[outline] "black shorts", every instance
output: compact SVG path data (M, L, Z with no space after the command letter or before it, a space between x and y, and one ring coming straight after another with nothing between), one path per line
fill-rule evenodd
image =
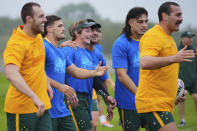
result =
M192 84L188 86L189 85L185 85L185 89L191 94L189 95L194 94L196 94L197 92L197 79L196 82L195 80L193 84L192 82Z

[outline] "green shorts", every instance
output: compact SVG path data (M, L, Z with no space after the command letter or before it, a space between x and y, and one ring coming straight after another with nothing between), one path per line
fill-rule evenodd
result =
M97 100L92 100L92 111L98 111L98 104Z
M7 113L7 123L8 131L17 131L15 130L24 131L53 131L52 126L52 124L49 112L47 110L42 117L37 117L36 113L22 114L15 114Z
M185 89L191 94L189 95L193 94L196 94L197 92L197 81L194 81L194 83L188 86L189 85L185 85Z
M147 113L140 113L141 115L148 125L148 130L152 131L156 131L169 123L174 122L174 120L171 112L149 112Z
M77 130L75 124L71 115L68 116L60 118L52 118L53 131L76 131Z
M136 110L130 110L122 109L118 108L119 114L121 119L122 127L124 131L135 131L139 130L140 126L143 127L146 125L145 120L143 120L140 114L138 114Z
M90 117L91 113L90 106L89 102L88 95L84 93L77 93L78 101L78 106L76 108L72 107L73 112L76 119L79 130L82 131L91 130L92 128L91 119L91 115Z

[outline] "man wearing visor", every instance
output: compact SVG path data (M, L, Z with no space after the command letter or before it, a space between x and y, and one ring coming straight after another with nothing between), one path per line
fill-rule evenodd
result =
M82 20L79 21L74 23L69 27L69 32L72 38L72 41L77 44L76 45L77 50L71 47L63 47L62 49L64 52L72 62L74 64L78 67L81 68L89 70L94 70L98 64L95 63L94 60L90 54L86 49L90 44L91 39L92 35L92 31L90 27L96 23L94 22L87 23L89 22ZM76 118L77 123L80 131L88 131L92 130L91 117L92 94L92 92L93 78L85 79L82 80L71 77L73 76L67 75L66 78L66 83L73 88L76 92L79 101L78 103L78 107L73 107L73 112ZM107 71L107 69L106 65L102 67L106 69ZM99 62L99 66L103 63Z

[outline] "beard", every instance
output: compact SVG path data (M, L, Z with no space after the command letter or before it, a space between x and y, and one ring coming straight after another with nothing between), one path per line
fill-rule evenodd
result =
M34 21L33 22L32 28L31 28L33 33L37 35L37 34L42 33L44 33L44 27L42 28L41 24L39 24Z

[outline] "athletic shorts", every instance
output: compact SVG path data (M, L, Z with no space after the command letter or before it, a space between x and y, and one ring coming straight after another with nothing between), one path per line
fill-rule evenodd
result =
M143 120L141 116L140 117L140 113L139 115L136 110L130 110L122 109L118 108L119 113L122 125L123 130L126 131L137 131L140 127L144 127L146 125L145 120Z
M94 100L92 100L92 111L98 111L98 103L96 99Z
M91 113L90 106L89 102L88 95L84 93L77 93L78 101L78 105L75 109L75 107L72 107L73 112L76 119L79 130L82 131L91 130L92 128L91 119L91 115L90 117Z
M169 123L174 122L174 120L171 112L150 112L146 113L140 113L142 117L146 122L148 125L148 130L152 131L156 131L161 128L168 124Z
M8 131L18 131L16 130L21 131L53 131L52 126L52 124L49 112L47 111L45 111L44 115L40 117L37 116L36 113L22 114L15 114L7 113L7 123Z
M76 126L71 115L68 116L60 118L52 118L53 131L76 131L76 129L77 131Z
M185 85L185 89L191 94L189 95L193 94L196 94L197 92L197 81L193 81L195 82L189 86Z

